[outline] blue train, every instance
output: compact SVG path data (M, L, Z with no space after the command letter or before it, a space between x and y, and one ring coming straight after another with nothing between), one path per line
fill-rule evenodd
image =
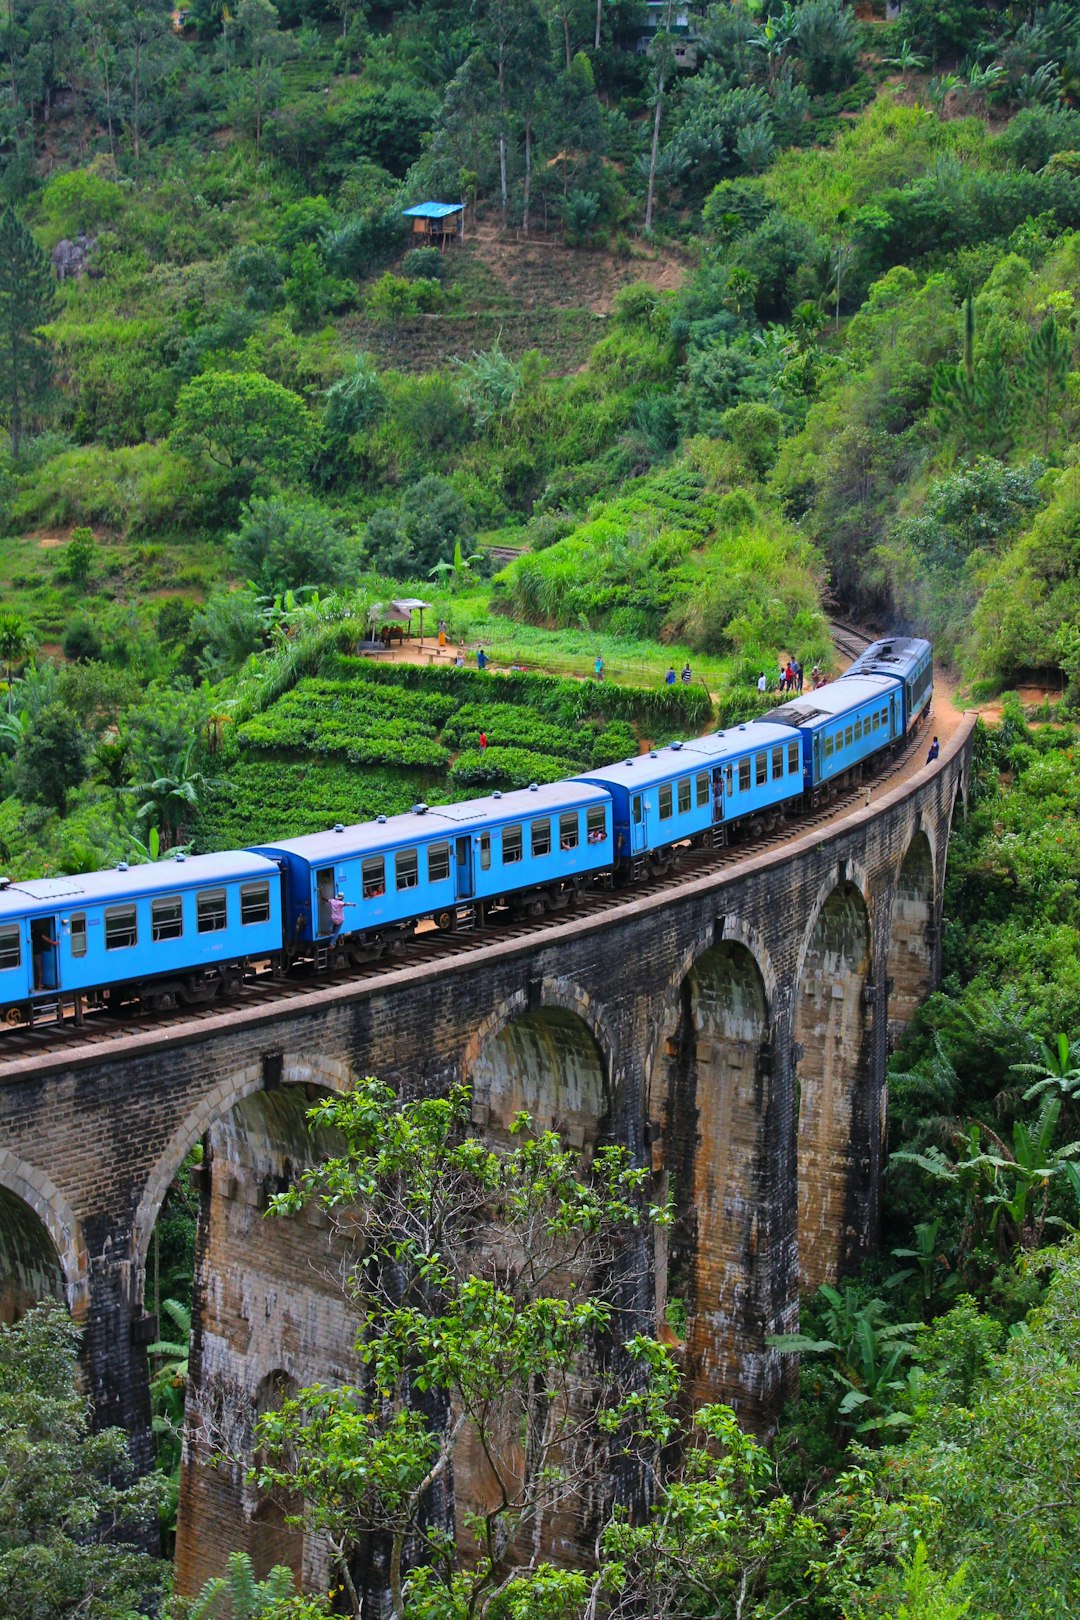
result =
M670 869L681 846L708 847L774 830L787 818L817 807L898 746L929 710L933 687L932 648L924 639L896 638L875 642L837 682L794 696L760 719L650 752L559 782L437 807L419 803L407 813L235 852L184 857L90 874L15 882L0 877L0 1018L10 1026L73 999L77 1017L84 1006L138 1004L153 1010L206 1002L255 973L339 967L390 951L423 924L447 931L480 923L492 910L526 917L573 907L588 886L626 884Z

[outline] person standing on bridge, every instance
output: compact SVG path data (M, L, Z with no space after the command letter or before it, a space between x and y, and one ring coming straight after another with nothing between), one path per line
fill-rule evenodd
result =
M927 757L927 765L938 759L940 751L938 737L935 735L930 746Z

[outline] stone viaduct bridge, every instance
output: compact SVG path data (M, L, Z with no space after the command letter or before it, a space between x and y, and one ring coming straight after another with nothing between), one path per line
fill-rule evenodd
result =
M694 1397L727 1400L752 1424L765 1425L787 1392L793 1365L765 1346L766 1336L796 1327L799 1292L851 1268L876 1240L885 1124L885 1065L892 1040L938 977L945 855L952 818L967 792L973 720L961 724L937 761L816 828L654 894L505 941L269 1004L5 1059L0 1032L0 1321L47 1293L64 1298L85 1324L86 1373L99 1421L125 1426L140 1465L152 1457L146 1344L157 1335L144 1307L144 1275L153 1228L167 1190L194 1144L203 1143L187 1432L178 1539L178 1588L193 1591L236 1548L247 1548L260 1571L281 1560L309 1578L318 1572L318 1551L247 1483L242 1466L211 1466L204 1436L210 1417L236 1453L250 1453L253 1419L291 1388L350 1376L355 1327L331 1273L328 1233L312 1215L264 1222L266 1201L313 1153L304 1113L314 1098L373 1073L410 1095L471 1081L474 1127L497 1135L522 1106L584 1148L603 1136L624 1142L674 1194L678 1218L664 1240L644 1239L632 1263L643 1325L655 1326L672 1296L686 1305L686 1374Z

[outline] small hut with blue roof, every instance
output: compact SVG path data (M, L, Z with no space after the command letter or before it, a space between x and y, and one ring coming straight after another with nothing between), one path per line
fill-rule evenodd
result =
M412 220L413 235L423 236L425 243L440 246L463 235L464 203L448 203L437 201L426 201L403 210L404 216Z

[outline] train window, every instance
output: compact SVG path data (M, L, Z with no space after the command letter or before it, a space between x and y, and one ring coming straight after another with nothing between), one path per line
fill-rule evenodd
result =
M725 768L725 791L730 796L734 790L734 772L732 764L727 764Z
M659 788L659 819L668 819L672 817L673 811L673 797L671 785L666 783Z
M678 810L681 815L689 812L691 808L691 799L692 793L691 782L689 778L681 778L677 785L677 794Z
M532 822L530 831L532 857L537 858L547 856L551 849L551 825L549 817Z
M784 751L782 746L777 746L772 750L771 765L771 771L773 778L781 777L784 773Z
M874 711L870 722L874 731L878 730L880 726L880 717L878 711Z
M226 890L201 891L197 896L197 928L200 934L225 930L227 924L227 909Z
M635 794L632 798L632 817L635 825L641 825L643 818L642 794Z
M834 751L832 735L826 734L824 741L824 753L826 758L832 757Z
M763 751L755 755L755 785L759 786L767 782L768 778L768 758L767 753Z
M587 840L590 844L602 842L606 836L607 828L606 811L602 805L588 809L587 814Z
M124 905L105 908L105 949L111 950L135 947L138 938L136 909L134 905Z
M448 843L440 843L428 846L428 880L432 883L446 880L450 874L450 852Z
M241 885L240 894L241 925L253 925L267 923L270 919L270 890L268 880Z
M152 900L151 908L151 933L154 943L179 938L183 935L182 899L180 895L173 895Z
M853 742L853 727L849 725L846 728L844 734L844 747L851 747Z
M87 952L87 926L85 913L77 913L70 916L70 949L72 957L76 958L85 956Z
M523 843L522 830L520 826L504 828L502 832L502 860L504 865L520 862L523 857Z
M882 726L888 729L888 712L887 708L883 708L880 712Z
M710 802L710 794L708 773L701 773L696 776L695 782L696 788L696 804L699 808L708 806Z
M748 791L751 786L751 761L749 756L742 758L739 762L739 787L740 791Z
M564 850L577 849L579 842L579 817L577 811L560 815L559 824L560 847Z
M0 927L0 971L6 971L21 966L21 932L19 924Z
M362 898L367 899L382 896L385 892L385 864L383 856L367 857L362 862Z
M861 717L857 717L854 724L854 741L861 742L863 733Z
M416 849L398 851L395 856L395 879L397 891L409 890L417 887L419 882L418 859L418 853Z
M787 745L788 767L788 771L794 773L798 772L800 764L799 744L796 742L792 742Z
M490 870L491 862L491 838L490 834L485 832L480 835L479 843L480 849L480 859L481 869L485 871Z

